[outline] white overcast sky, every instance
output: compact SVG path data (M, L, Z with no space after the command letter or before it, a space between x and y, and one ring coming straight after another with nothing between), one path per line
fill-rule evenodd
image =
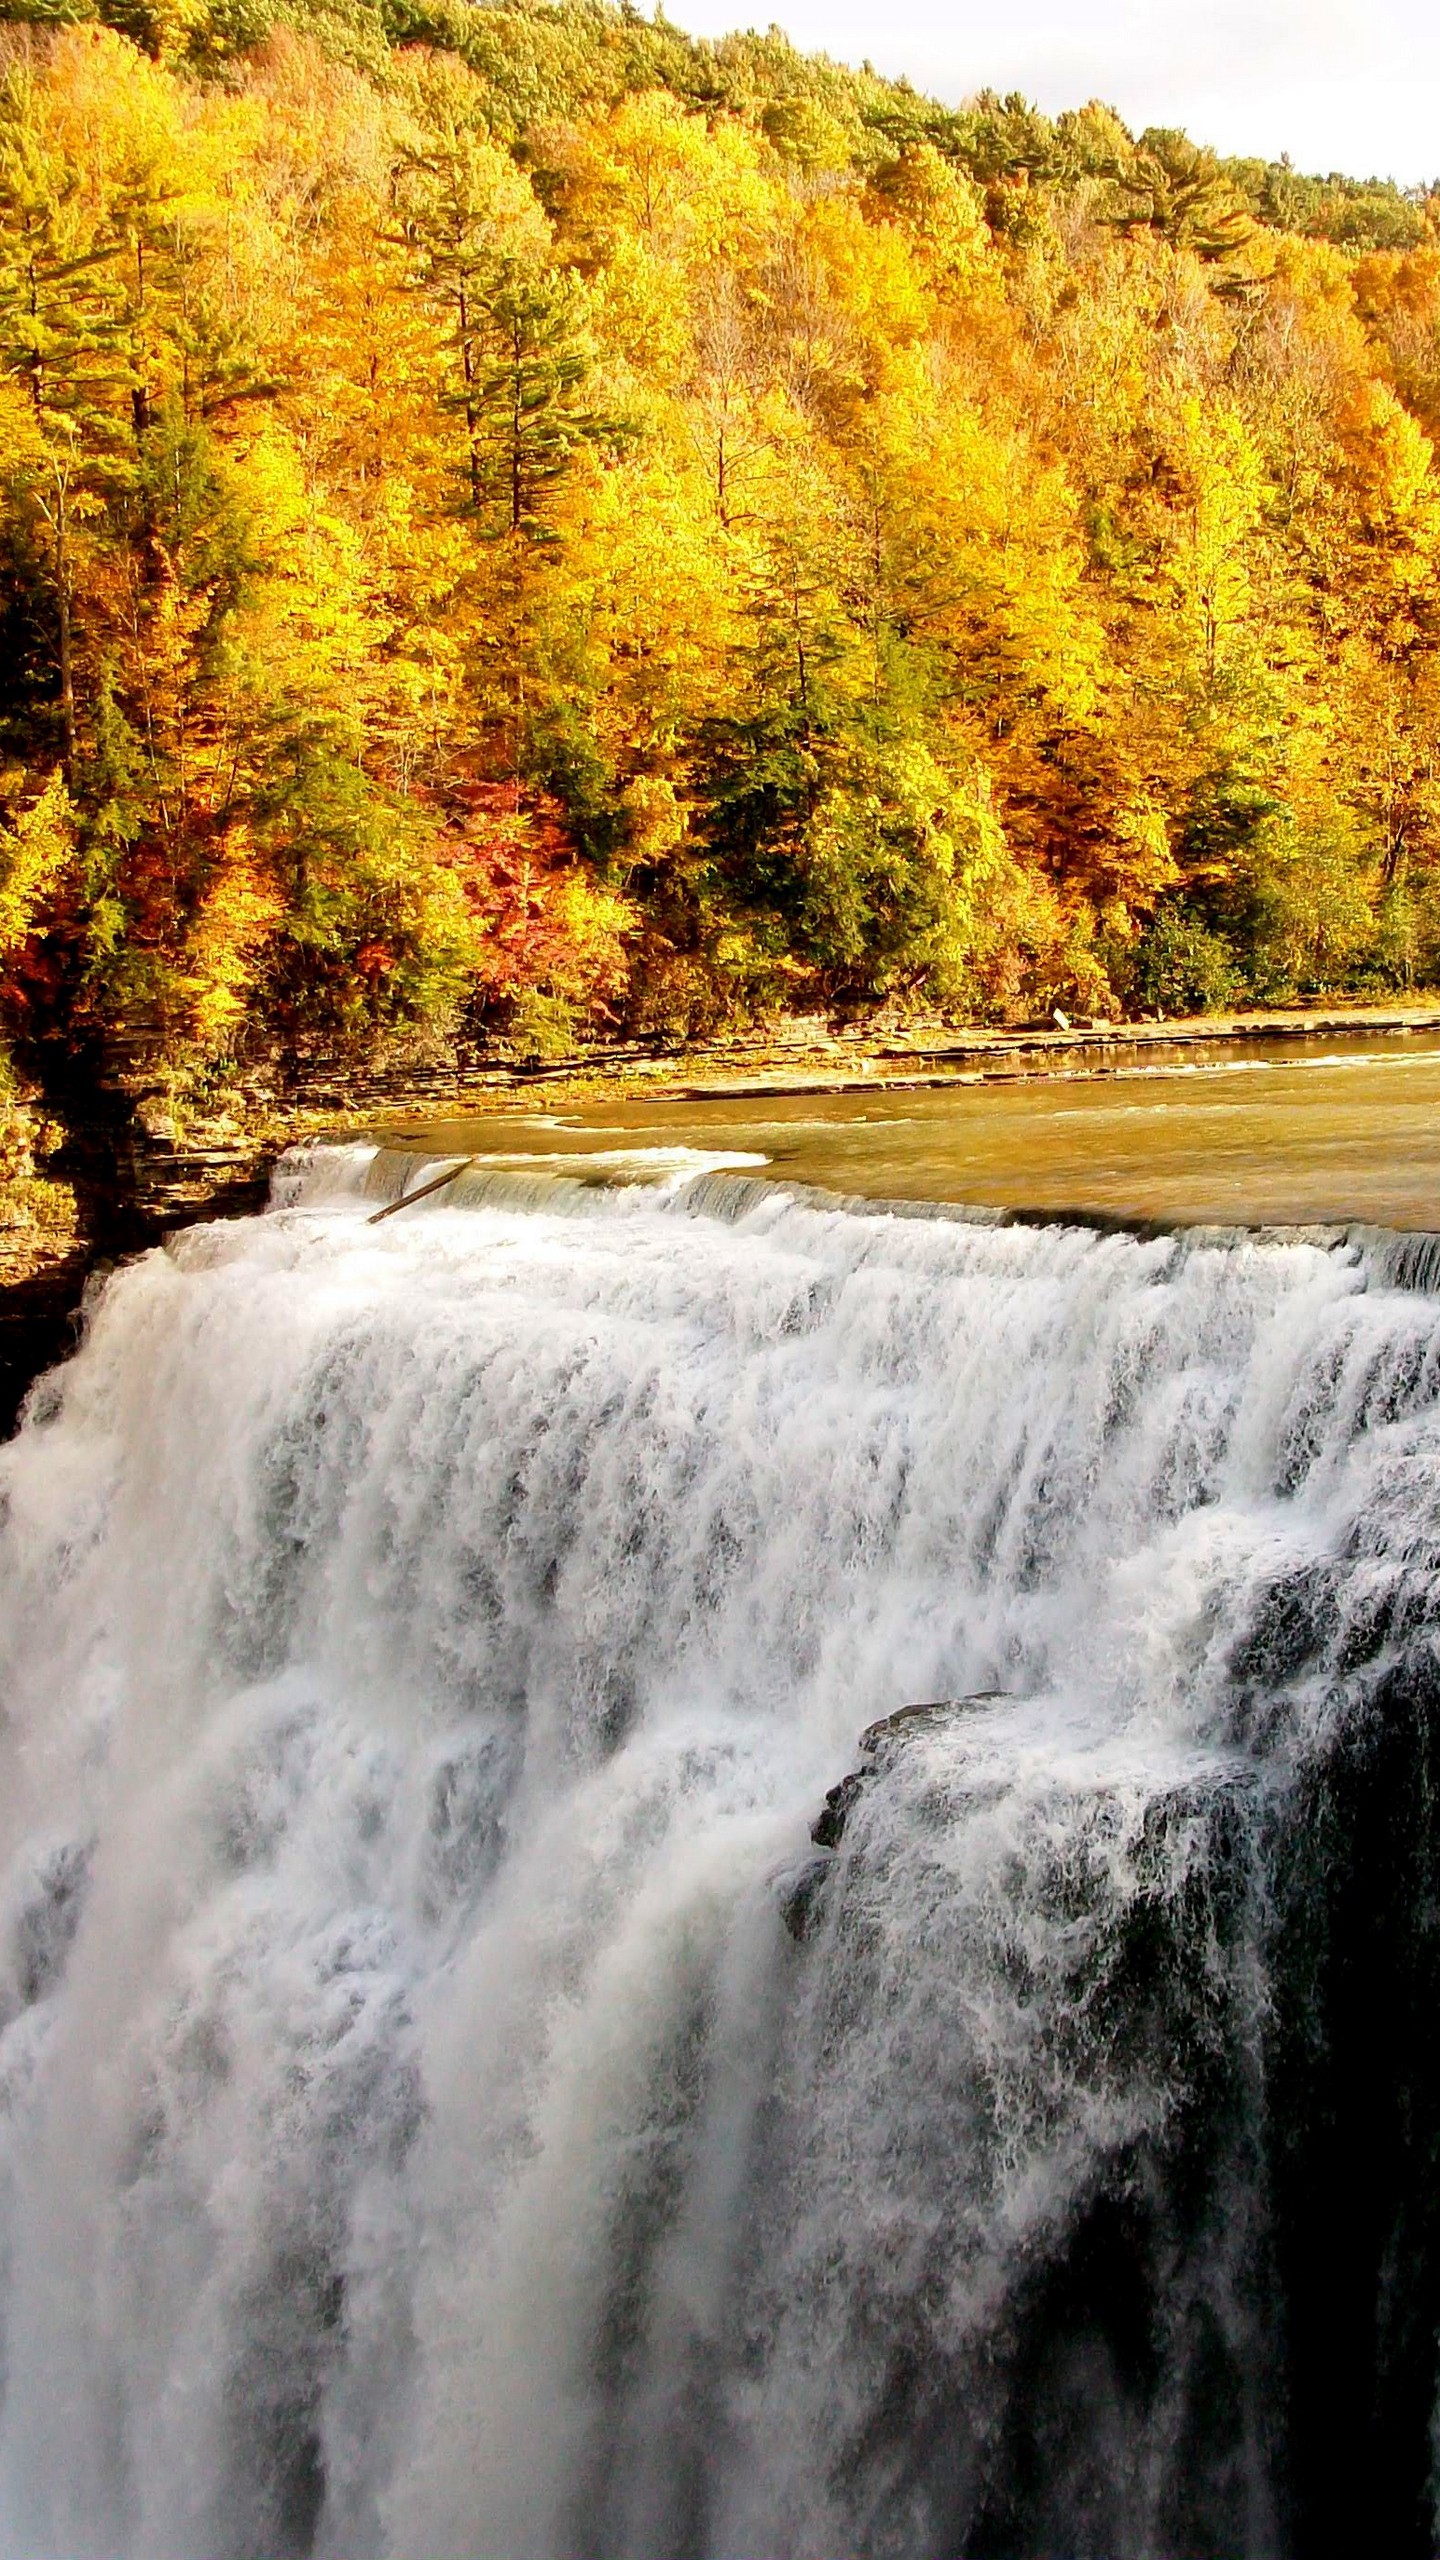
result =
M899 76L954 104L983 87L1018 89L1050 111L1098 97L1115 106L1132 128L1171 123L1227 152L1291 158L1302 170L1388 176L1408 184L1440 178L1440 0L1146 0L836 0L667 0L670 18L699 35L777 21L800 47Z

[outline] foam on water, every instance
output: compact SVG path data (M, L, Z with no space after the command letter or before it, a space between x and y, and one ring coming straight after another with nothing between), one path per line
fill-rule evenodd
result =
M1416 1240L1152 1237L852 1210L671 1160L657 1189L485 1167L378 1228L367 1218L420 1179L415 1158L312 1148L287 1163L265 1219L195 1230L110 1280L80 1350L3 1453L0 2081L0 2550L7 2560L751 2560L773 2554L1272 2554L1303 2546L1274 2394L1285 2359L1255 2270L1286 2263L1264 2174L1292 1808L1398 1676L1433 1685L1434 1578L1440 1551L1440 1312ZM808 1827L866 1724L904 1701L1008 1693L920 1728L861 1788L838 1849L817 1860ZM1127 2365L1111 2275L1134 2262L1148 2361ZM1085 2273L1105 2213L1118 2217L1104 2280Z

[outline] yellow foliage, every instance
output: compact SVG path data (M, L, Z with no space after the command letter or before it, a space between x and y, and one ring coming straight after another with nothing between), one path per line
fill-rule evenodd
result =
M51 775L36 799L10 825L0 824L0 961L15 954L37 928L45 906L73 861L75 852L75 811L62 775L58 770Z
M236 830L196 912L188 934L182 985L191 1002L196 1043L205 1055L220 1049L244 1016L255 981L257 959L284 916L285 902L276 885L258 869L242 828Z
M609 117L573 146L571 161L576 187L576 225L602 225L612 236L642 239L653 254L694 266L723 252L732 255L765 226L773 201L754 136L732 118L708 120L659 89L626 99Z
M698 1021L734 1006L919 990L956 1008L1135 998L1141 955L1169 914L1220 981L1299 985L1379 966L1381 914L1440 879L1440 255L1431 244L1364 255L1248 219L1213 163L1090 107L1052 127L993 101L942 125L756 43L706 57L714 85L682 97L659 85L676 31L558 9L466 18L466 61L424 43L347 65L285 26L208 80L179 61L184 43L219 40L199 0L152 0L153 59L104 25L61 25L16 47L0 89L0 456L18 752L47 782L0 834L0 950L18 955L63 891L85 1005L177 1021L213 1052L281 988L287 1025L528 1004L537 1041L583 1015Z
M1369 516L1403 526L1414 524L1424 514L1427 531L1434 523L1435 490L1431 475L1434 446L1385 383L1372 380L1357 386L1343 410L1342 428L1354 478Z
M1248 545L1265 499L1262 458L1244 420L1228 403L1203 403L1192 394L1177 402L1169 427L1168 452L1179 486L1169 520L1171 540L1162 578L1183 617L1207 678L1214 678L1228 643L1249 616L1253 597Z
M927 141L908 145L897 162L887 165L871 183L870 208L883 220L898 222L915 244L934 279L951 291L974 285L986 263L991 241L984 222L982 201L974 184Z

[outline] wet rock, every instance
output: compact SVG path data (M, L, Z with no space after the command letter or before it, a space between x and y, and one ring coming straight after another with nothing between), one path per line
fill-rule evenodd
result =
M835 1849L841 1838L849 1811L864 1782L867 1771L858 1770L847 1774L838 1784L827 1790L823 1808L811 1826L810 1837L817 1845L826 1849Z
M887 1756L892 1746L907 1739L916 1729L948 1721L957 1715L983 1706L1012 1694L1002 1690L990 1689L956 1698L908 1704L868 1726L858 1739L863 1762L875 1762ZM871 1773L863 1765L856 1778Z
M797 1943L803 1943L814 1931L823 1915L823 1896L825 1883L834 1862L828 1853L784 1871L774 1879L774 1888L783 1923Z
M22 1893L14 1916L11 1958L20 2004L27 2008L47 1995L62 1974L83 1910L90 1872L91 1844L87 1839L55 1842L39 1860Z
M1001 1690L986 1690L959 1698L909 1703L865 1728L859 1738L860 1765L826 1792L824 1806L811 1827L811 1838L818 1845L831 1851L839 1845L850 1812L866 1783L879 1774L900 1747L916 1733L1011 1694Z
M784 1924L798 1943L812 1935L822 1915L825 1884L852 1809L866 1785L883 1772L897 1750L917 1732L1012 1694L988 1689L959 1698L909 1703L865 1728L859 1738L860 1764L825 1792L824 1805L809 1829L811 1838L823 1855L777 1875L774 1884Z

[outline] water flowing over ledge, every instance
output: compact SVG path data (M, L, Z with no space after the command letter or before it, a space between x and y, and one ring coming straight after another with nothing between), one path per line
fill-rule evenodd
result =
M492 1165L376 1227L418 1161L341 1148L292 1160L267 1218L193 1231L110 1282L83 1347L0 1458L5 1872L0 2054L0 2552L6 2560L766 2560L1275 2558L1349 2547L1427 2553L1440 2247L1435 1617L1440 1541L1440 1315L1434 1238L1148 1235L848 1208L693 1160L583 1177ZM1003 1693L915 1725L856 1794L821 1873L809 1831L865 1727L903 1702Z

